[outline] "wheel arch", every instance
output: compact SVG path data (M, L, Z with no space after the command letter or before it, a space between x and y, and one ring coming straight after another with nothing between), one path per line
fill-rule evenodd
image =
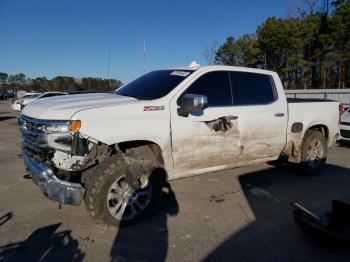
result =
M168 180L168 173L165 167L165 160L162 149L160 145L152 141L148 140L133 140L127 141L120 142L114 145L116 149L121 151L123 154L130 155L137 158L155 160L157 161L157 174L160 175L164 183ZM153 156L149 155L150 150L153 154Z
M132 140L130 141L126 141L118 143L114 146L116 146L124 153L125 153L129 150L132 149L141 154L142 154L140 149L144 147L146 147L151 148L154 153L157 154L158 154L159 159L158 159L160 164L164 165L164 160L161 147L156 143L152 141L148 140Z
M317 125L313 125L308 128L305 132L305 134L308 130L312 130L319 131L324 134L325 137L327 142L329 141L329 130L327 126L323 124L315 124Z
M301 149L306 135L309 130L312 130L321 132L325 137L327 143L328 145L329 137L329 131L328 127L324 124L311 124L311 125L307 127L302 131L300 129L300 132L292 133L292 135L291 139L284 150L282 154L284 154L288 156L289 161L295 163L299 163L301 160Z
M125 141L110 145L107 145L101 142L95 145L89 153L86 164L86 168L83 172L81 178L81 183L86 183L87 177L92 176L96 167L115 154L118 154L118 152L128 158L132 158L136 160L151 160L155 162L155 166L157 171L157 175L161 175L161 178L164 183L167 182L169 177L168 174L162 148L156 143L152 141L146 140L132 140L128 141Z

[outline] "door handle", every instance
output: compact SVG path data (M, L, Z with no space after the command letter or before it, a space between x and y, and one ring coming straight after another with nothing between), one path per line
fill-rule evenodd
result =
M281 112L279 112L273 115L276 117L283 117L285 114Z
M226 119L230 121L232 120L236 120L240 117L238 116L233 115L229 115L225 117Z

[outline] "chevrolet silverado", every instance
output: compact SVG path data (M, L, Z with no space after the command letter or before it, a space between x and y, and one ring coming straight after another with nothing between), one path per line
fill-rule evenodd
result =
M291 162L298 163L306 174L314 174L320 171L326 162L328 148L332 147L339 134L339 103L330 101L287 99L277 73L264 70L226 66L193 66L188 67L151 71L110 93L81 94L60 96L33 101L24 108L19 118L19 127L22 134L23 157L27 173L40 188L47 198L61 203L77 205L84 201L88 211L96 221L110 225L128 224L139 220L149 214L159 201L163 185L170 180L279 159L283 155Z

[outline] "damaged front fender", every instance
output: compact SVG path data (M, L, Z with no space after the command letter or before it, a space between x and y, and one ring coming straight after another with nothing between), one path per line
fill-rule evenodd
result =
M121 150L117 144L113 147L103 144L93 146L88 155L84 161L84 169L87 169L83 173L82 178L82 182L85 183L88 177L98 175L99 173L98 169L100 165L111 157L117 157L118 161L118 165L123 165L123 169L125 173L126 182L135 190L146 187L148 182L148 179L154 170L159 169L164 169L163 164L158 161L158 157L153 149L150 145L141 146L136 148Z

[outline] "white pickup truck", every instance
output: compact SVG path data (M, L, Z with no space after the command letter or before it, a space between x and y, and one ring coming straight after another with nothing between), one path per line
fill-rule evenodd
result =
M23 157L28 174L50 200L78 206L84 199L87 210L97 221L112 225L132 223L147 215L159 200L162 188L166 181L221 170L275 160L284 154L292 163L299 163L306 173L313 174L319 171L325 164L328 148L332 146L339 135L339 102L293 100L287 101L280 79L276 73L263 70L224 66L190 67L161 70L150 72L125 85L112 93L85 94L61 96L34 101L24 108L19 118L19 125L22 136Z

